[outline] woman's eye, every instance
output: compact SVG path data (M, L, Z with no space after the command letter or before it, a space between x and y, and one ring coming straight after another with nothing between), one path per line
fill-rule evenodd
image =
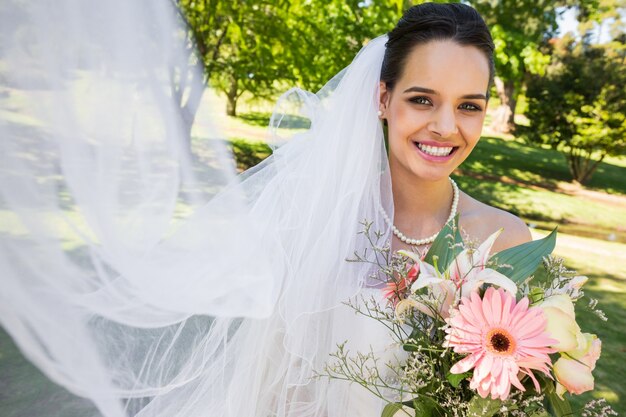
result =
M416 96L418 97L413 97L409 99L412 103L423 105L427 105L431 104L431 100L426 97L422 96Z
M462 110L473 111L482 111L482 108L479 106L475 104L471 103L464 103L459 106L459 108Z

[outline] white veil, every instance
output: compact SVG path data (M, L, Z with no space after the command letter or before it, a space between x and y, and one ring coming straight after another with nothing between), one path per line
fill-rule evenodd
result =
M0 5L0 320L25 356L52 380L76 394L90 399L104 416L345 416L348 388L340 383L330 391L328 381L310 377L322 368L351 323L337 323L342 302L359 292L372 272L367 264L345 262L356 251L361 253L368 246L360 222L367 218L386 240L390 235L379 208L392 213L391 188L382 130L377 115L378 84L386 36L370 41L353 62L316 95L295 89L282 96L272 117L271 142L286 142L261 164L237 177L229 152L204 114L197 121L210 135L187 142L187 115L180 105L201 79L191 66L184 35L169 1L135 0L35 2L8 0ZM296 110L311 120L311 128L288 139L280 136L282 120Z

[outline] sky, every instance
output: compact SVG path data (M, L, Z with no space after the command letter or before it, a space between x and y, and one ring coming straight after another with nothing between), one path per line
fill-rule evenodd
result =
M560 35L563 35L568 32L572 32L577 35L578 35L577 27L578 23L576 19L576 13L575 9L572 8L565 10L565 11L557 20L559 27ZM604 43L610 41L609 26L609 21L600 27L596 25L595 33L592 38L594 43ZM598 36L598 27L601 30L599 39Z

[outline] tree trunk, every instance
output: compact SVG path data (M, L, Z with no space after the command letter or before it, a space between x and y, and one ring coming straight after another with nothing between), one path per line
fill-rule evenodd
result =
M230 87L226 94L227 96L227 104L226 111L227 115L235 117L236 116L236 112L237 100L239 96L238 93L238 85L237 80L233 77L231 80Z
M515 129L514 119L515 109L517 101L517 95L515 90L513 81L504 81L498 77L495 77L495 84L501 104L496 110L493 115L491 126L495 131L503 133L509 133Z
M576 182L583 185L589 181L605 157L606 153L602 153L599 159L594 161L592 158L592 150L585 150L576 148L572 148L567 155L568 166L573 179Z

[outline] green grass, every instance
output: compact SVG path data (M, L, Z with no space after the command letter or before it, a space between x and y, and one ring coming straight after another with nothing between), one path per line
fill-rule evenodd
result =
M250 111L243 113L238 113L237 118L252 126L267 127L270 122L271 113L267 112ZM303 117L292 115L285 115L281 121L281 128L290 129L308 129L310 126L310 120Z
M479 200L511 212L540 227L550 229L558 225L562 231L566 231L572 234L606 239L610 236L617 241L626 242L626 228L623 223L626 216L626 197L621 199L621 204L610 204L603 200L584 197L566 192L561 188L569 182L570 178L565 159L559 151L540 147L530 147L520 141L491 137L484 137L461 167L455 177L463 190ZM608 158L599 168L586 190L615 195L614 199L626 196L626 158Z
M558 187L559 182L570 182L571 178L564 155L560 152L549 148L529 146L518 140L506 140L495 137L483 137L470 156L460 168L471 172L496 177L507 178L522 183L540 186L553 190ZM618 194L626 194L626 158L609 158L601 164L586 188L603 192Z
M269 156L272 152L271 148L263 142L252 142L242 139L233 138L228 141L235 157L238 170L243 171L251 167L256 165Z
M515 214L521 217L527 221L549 229L558 226L564 231L569 231L577 234L601 238L614 234L617 241L626 242L626 230L622 226L626 213L623 207L603 204L593 201L583 201L578 197L568 195L539 188L532 188L516 184L510 184L498 181L491 181L467 175L454 176L461 189L477 199Z

